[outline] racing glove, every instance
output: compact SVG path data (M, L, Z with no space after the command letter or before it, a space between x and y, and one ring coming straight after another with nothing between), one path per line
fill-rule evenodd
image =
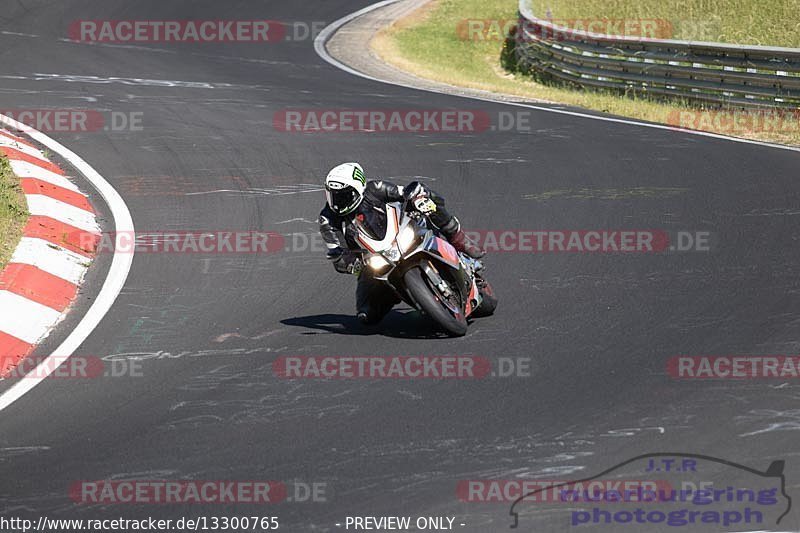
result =
M337 272L351 274L358 277L363 269L363 265L360 253L349 250L344 250L341 248L335 248L328 251L326 255L328 260L332 261Z
M403 193L405 197L414 208L423 215L428 216L436 212L437 207L433 200L431 199L427 189L423 185L418 182L413 182L404 189Z

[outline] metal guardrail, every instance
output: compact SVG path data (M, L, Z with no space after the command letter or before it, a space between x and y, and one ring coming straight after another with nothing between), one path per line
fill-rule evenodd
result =
M518 66L551 78L585 87L615 89L722 105L761 108L800 109L800 49L754 46L744 46L705 42L663 40L637 37L601 35L559 27L534 15L526 0L520 0L518 24L515 39L515 53Z

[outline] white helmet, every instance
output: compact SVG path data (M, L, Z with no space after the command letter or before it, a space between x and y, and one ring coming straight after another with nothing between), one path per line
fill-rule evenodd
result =
M358 163L344 163L333 168L328 174L325 180L325 192L328 205L334 212L340 215L345 215L353 212L361 204L366 186L366 181L363 169Z

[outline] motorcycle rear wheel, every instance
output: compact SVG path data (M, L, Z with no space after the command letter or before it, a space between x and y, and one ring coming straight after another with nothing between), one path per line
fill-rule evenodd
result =
M482 302L473 312L471 316L476 318L492 316L497 306L498 301L490 284L484 280L481 279L477 281L482 298Z

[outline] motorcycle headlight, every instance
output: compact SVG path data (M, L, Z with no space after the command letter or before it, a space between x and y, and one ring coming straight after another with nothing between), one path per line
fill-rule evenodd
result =
M367 262L370 268L374 271L378 273L382 271L391 266L391 263L382 256L378 254L373 254L368 257Z
M413 226L407 225L400 231L396 239L398 244L399 249L404 253L408 251L417 241L417 234Z

